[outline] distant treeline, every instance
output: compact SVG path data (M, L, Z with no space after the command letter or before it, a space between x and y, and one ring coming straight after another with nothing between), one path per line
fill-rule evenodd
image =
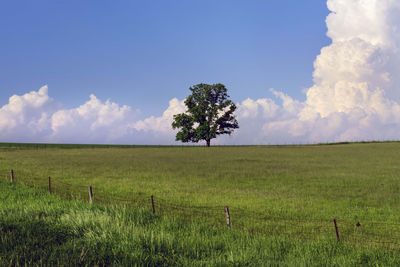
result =
M85 149L108 148L149 148L188 147L203 147L203 144L167 145L121 145L99 144L69 144L35 143L0 143L0 149L15 149L19 150L26 149ZM305 144L292 144L270 145L214 145L217 147L258 147L264 147L262 146L271 147L288 147L315 146L338 145L358 144L381 143L396 143L400 142L400 141L359 141L355 142L337 142L327 143Z
M99 148L135 148L152 147L156 148L157 147L172 147L172 146L150 145L115 145L93 144L59 144L39 143L0 143L0 149L87 149L94 148L92 149Z

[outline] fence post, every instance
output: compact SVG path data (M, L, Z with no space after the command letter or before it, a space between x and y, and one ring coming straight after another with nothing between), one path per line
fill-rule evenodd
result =
M337 225L336 219L334 219L334 223L337 239L339 241L340 241L338 228Z
M51 186L51 178L49 175L48 181L49 193L51 194L52 193Z
M92 186L90 186L88 187L89 195L89 201L92 205L93 201L93 197Z
M154 199L153 195L151 195L152 209L153 214L155 214L155 210Z
M224 208L226 219L227 227L230 228L231 228L231 222L230 217L229 210L228 206L225 206Z
M11 170L11 183L15 182L14 181L14 172L12 168Z

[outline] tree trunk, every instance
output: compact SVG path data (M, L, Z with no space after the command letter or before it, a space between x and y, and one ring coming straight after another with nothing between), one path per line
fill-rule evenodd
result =
M210 147L210 140L206 140L207 144L205 145L208 147Z

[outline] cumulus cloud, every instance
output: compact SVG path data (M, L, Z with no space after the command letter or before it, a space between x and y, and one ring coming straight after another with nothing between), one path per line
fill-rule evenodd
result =
M104 103L99 100L96 96L92 94L87 102L77 108L65 110L59 110L52 115L51 120L51 127L52 133L49 139L59 142L78 142L87 141L99 143L111 143L129 137L130 129L129 125L134 119L137 113L130 108L131 107L125 105L121 106L108 100Z
M135 119L136 111L132 111L130 107L126 106L121 106L108 100L104 103L91 94L90 100L78 107L73 109L62 109L60 104L48 96L48 86L43 86L37 91L33 91L22 96L14 95L9 98L9 102L0 109L0 135L1 141L14 142L46 142L87 143L110 143L128 141L128 137L132 132L130 125Z
M120 105L109 100L103 102L94 95L90 95L89 100L76 108L68 109L63 109L61 104L49 97L47 85L38 90L20 96L16 95L10 97L9 102L0 109L0 140L4 142L44 142L79 143L158 144L176 144L174 136L175 132L171 128L173 115L185 111L183 102L176 99L171 100L167 109L160 117L151 117L138 121L137 116L139 112L126 105Z
M143 120L137 121L131 127L139 131L143 131L147 132L151 131L155 132L159 132L163 134L173 134L173 131L171 130L171 126L173 119L173 115L185 112L186 108L184 104L184 100L180 101L176 98L170 100L168 108L164 111L161 117L156 117L152 116Z
M254 143L308 143L365 140L391 140L400 138L400 82L399 78L400 68L400 2L393 0L352 0L327 0L328 8L332 11L327 18L328 36L333 40L329 46L323 48L314 63L314 85L306 91L306 99L305 103L299 103L289 97L274 91L274 95L283 99L283 104L277 107L271 99L263 99L264 103L269 103L267 108L260 104L260 100L246 100L241 103L238 116L240 125L247 125L251 122L242 114L247 114L248 110L271 109L272 117L259 117L252 123L252 129L257 132L257 136L251 135ZM247 130L237 132L237 142L246 143Z
M50 132L50 124L49 120L52 114L60 105L48 96L48 87L43 85L37 92L33 91L22 96L14 95L9 98L9 102L0 109L0 132L3 140L19 142L20 141L42 141L44 136L48 135Z
M179 100L176 98L171 99L168 108L163 112L162 116L158 117L152 116L143 120L137 121L131 125L131 128L135 130L137 137L141 136L140 142L147 144L167 144L169 145L176 144L175 139L176 130L172 130L171 126L173 119L173 115L185 112L186 108L183 100Z
M371 140L400 140L400 2L396 0L328 0L327 4L331 12L326 20L328 30L327 35L333 40L329 46L322 48L314 63L313 86L305 90L306 99L303 103L281 92L271 89L272 94L277 98L246 99L238 103L238 109L236 113L240 127L232 136L217 137L216 144L279 144ZM38 90L19 96L13 95L7 104L0 109L0 138L4 141L41 141L107 143L166 144L173 144L175 132L171 129L172 115L186 111L183 101L175 98L170 101L168 107L161 116L154 116L141 120L136 119L136 112L130 107L108 101L102 102L92 94L87 102L74 109L62 109L59 104L48 96L48 87L44 86Z

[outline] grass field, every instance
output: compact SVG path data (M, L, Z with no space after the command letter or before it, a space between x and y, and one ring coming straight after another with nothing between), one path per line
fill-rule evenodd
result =
M100 250L98 262L118 264L118 259L132 260L141 264L190 264L205 265L266 263L284 265L398 265L400 245L400 143L381 143L299 146L255 147L94 147L22 146L15 148L11 144L0 146L0 173L4 180L9 180L10 169L15 169L15 182L39 188L32 189L0 183L4 194L1 210L2 236L12 243L5 231L7 223L19 221L16 214L22 218L22 226L45 220L47 227L59 226L68 229L83 227L76 238L68 232L62 234L65 238L65 251L53 252L58 255L76 246L77 251L90 243L93 255L83 261L89 264L96 263L95 248ZM131 253L129 239L136 240L140 233L166 243L161 251L151 245L140 245ZM15 254L1 251L2 264L11 260L24 263L27 257L14 248ZM88 227L78 226L74 220L61 220L73 212L87 214ZM87 241L81 239L91 227L109 238L111 243L95 239ZM44 191L48 185L48 176L52 177L54 192L64 198L52 197ZM93 185L95 206L87 204L87 185ZM224 206L229 206L232 222L230 231L225 224ZM337 219L341 242L337 242L333 220ZM155 196L156 214L151 213L150 195ZM113 226L101 221L103 215L118 225ZM128 222L123 231L118 229L120 220ZM135 220L143 222L135 229ZM37 200L32 199L35 194L42 194ZM107 231L119 232L115 237ZM19 199L15 203L9 199ZM38 256L41 261L45 256Z

